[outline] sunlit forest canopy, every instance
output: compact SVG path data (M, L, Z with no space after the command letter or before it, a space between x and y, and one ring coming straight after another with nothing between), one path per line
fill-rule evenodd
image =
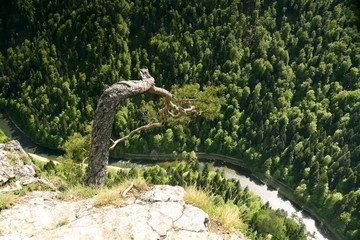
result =
M164 128L138 134L114 150L114 155L125 152L148 153L153 150L166 153L189 151L215 152L240 157L253 169L283 181L295 190L299 198L320 208L320 214L331 219L332 223L350 239L358 239L360 226L360 162L360 62L359 5L353 0L322 0L266 1L262 0L206 1L134 1L126 0L70 1L15 0L0 2L0 104L24 131L40 144L58 149L68 138L76 133L84 134L86 127L92 120L98 99L105 86L121 80L139 79L138 69L146 65L158 85L168 89L197 84L202 91L208 86L221 87L225 101L218 114L210 118L199 116L179 124L170 123ZM138 126L148 121L145 109L150 112L158 106L158 99L149 99L145 96L124 102L116 115L113 132L115 138L122 137Z

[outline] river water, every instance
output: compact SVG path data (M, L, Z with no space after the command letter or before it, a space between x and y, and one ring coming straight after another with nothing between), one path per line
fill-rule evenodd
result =
M246 187L260 197L264 202L268 202L273 209L281 209L285 211L290 215L295 215L303 221L308 231L313 234L313 237L309 237L309 239L324 240L336 240L338 239L334 236L322 226L322 228L309 214L298 208L288 200L283 198L278 191L267 186L260 181L251 176L242 172L223 167L217 167L224 171L226 177L231 178L236 178L244 189ZM63 153L60 151L49 149L35 144L11 122L5 113L0 111L0 127L8 137L18 140L26 151L32 153L48 158L54 159ZM132 166L139 165L139 163L134 163L123 161L119 164L127 163L127 166ZM146 165L150 162L145 161L142 163Z
M308 232L312 233L314 237L310 237L307 239L326 240L324 239L333 240L337 239L333 237L332 238L331 234L322 227L318 226L321 225L315 221L309 214L298 208L294 204L288 200L282 197L277 190L270 188L272 187L267 186L256 179L249 176L245 176L235 171L225 169L224 173L226 177L238 179L242 187L246 187L260 197L264 202L268 202L270 206L274 209L281 209L287 212L289 216L294 215L303 221L306 226Z

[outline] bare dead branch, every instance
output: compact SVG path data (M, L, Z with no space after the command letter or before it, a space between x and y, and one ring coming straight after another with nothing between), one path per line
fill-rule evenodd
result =
M123 194L122 192L122 197L126 197L127 193L131 190L134 185L134 182L131 182L130 186L124 190Z
M114 141L111 138L112 146L108 149L113 150L116 146L119 143L127 140L135 134L140 132L140 131L163 127L166 120L166 114L174 118L178 118L182 117L188 113L192 112L196 112L195 106L191 105L187 108L180 107L172 102L172 95L168 90L154 86L152 86L148 91L148 92L159 95L163 98L164 103L164 107L158 111L159 115L160 121L155 123L150 123L146 125L141 126L133 130L125 136ZM141 73L143 76L147 74Z
M135 134L143 130L147 130L155 128L159 128L163 126L163 123L159 122L160 123L152 123L145 125L144 125L133 130L127 135L121 138L114 141L115 140L111 140L113 144L112 143L111 147L108 149L113 150L117 144L126 140L133 136Z

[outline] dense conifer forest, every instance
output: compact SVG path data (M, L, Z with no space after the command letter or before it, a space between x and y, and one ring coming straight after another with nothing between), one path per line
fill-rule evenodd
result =
M173 89L188 85L202 90L207 86L219 86L227 102L221 105L220 113L210 117L187 118L181 122L169 122L165 128L139 134L115 149L115 153L149 153L154 150L160 153L200 151L240 157L253 170L282 181L292 188L300 200L318 208L318 213L349 239L360 239L360 36L359 32L360 22L359 6L352 0L281 0L273 1L257 0L207 1L173 0L119 0L73 1L14 0L0 2L0 108L5 109L21 128L39 144L53 148L61 148L70 136L86 134L87 126L91 123L98 98L105 86L121 80L139 79L138 70L143 65L148 67L158 86ZM119 109L114 125L114 138L123 136L136 127L151 121L152 113L158 104L158 99L141 96L123 104Z

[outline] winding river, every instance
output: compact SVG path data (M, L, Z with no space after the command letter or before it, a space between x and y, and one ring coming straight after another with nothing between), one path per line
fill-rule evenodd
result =
M0 127L7 136L12 139L17 140L21 143L22 146L27 152L35 154L40 155L49 159L54 159L63 154L64 152L60 150L56 150L47 148L36 144L22 131L11 121L5 112L0 110Z
M338 240L339 238L335 236L322 224L317 221L305 211L297 207L293 203L286 199L276 190L264 184L243 168L230 168L223 166L213 166L216 168L221 168L227 177L238 179L242 187L247 187L261 198L264 202L268 202L272 208L285 210L290 215L295 215L303 221L308 231L313 234L313 237L309 237L309 239L324 240ZM36 154L47 158L54 159L63 153L60 151L52 150L35 144L21 131L12 123L5 113L0 111L0 127L10 138L18 140L27 152ZM146 165L155 163L152 161L146 160L135 163L128 161L120 161L116 160L117 164L127 164L127 166L143 164ZM221 157L224 162L231 162L237 159L215 154L211 154L209 159L213 160ZM199 159L204 159L210 155L205 153L201 158L201 153ZM114 159L112 159L113 163Z

